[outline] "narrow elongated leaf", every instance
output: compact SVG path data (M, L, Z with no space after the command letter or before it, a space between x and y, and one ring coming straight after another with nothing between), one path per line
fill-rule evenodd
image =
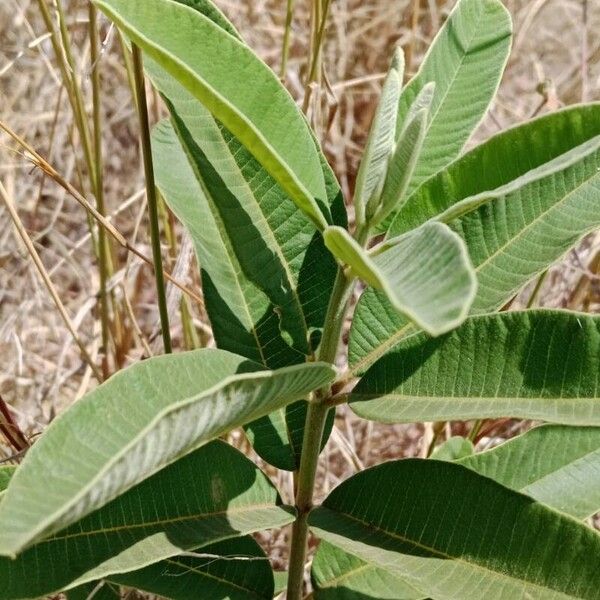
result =
M240 142L180 85L153 61L147 59L146 68L153 82L163 95L171 112L176 135L164 124L155 131L153 143L158 182L167 201L191 234L202 271L204 297L217 345L273 368L303 362L318 346L337 266L310 221ZM298 467L307 403L301 401L248 426L249 435L256 451L266 460L281 469L294 470ZM331 210L334 222L345 225L346 214L340 188L324 158L320 153L327 192L327 211ZM188 4L231 34L239 37L232 25L208 0L185 0ZM325 443L333 424L330 417L324 436Z
M90 515L51 537L26 550L15 559L0 558L0 600L36 598L118 574L139 570L188 551L195 551L203 546L263 529L281 526L293 521L293 511L282 507L278 493L265 475L237 450L220 441L215 441L179 460Z
M318 343L337 266L324 246L321 236L316 237L312 226L243 148L195 102L168 88L170 82L163 79L158 89L169 90L171 98L175 97L190 129L176 116L174 121L187 151L187 157L172 127L165 123L154 131L153 142L158 184L172 209L186 226L194 242L202 273L204 296L218 346L245 356L272 368L304 361ZM302 437L305 408L304 402L282 410L252 427L260 430L260 439L256 436L256 449L268 461L280 468L292 470L296 469ZM219 174L211 165L220 164Z
M407 116L405 125L398 138L395 150L390 162L385 182L381 196L380 205L373 220L368 222L373 226L378 225L381 221L385 220L392 211L400 208L406 199L406 193L415 168L422 149L429 118L435 84L429 84L424 87Z
M313 530L317 535L368 562L397 575L429 596L441 600L504 600L519 598L534 600L597 600L600 583L600 571L597 567L600 554L600 536L589 528L527 497L454 463L431 460L408 459L386 463L356 475L337 487L320 508L314 509L309 518Z
M365 223L365 208L374 195L378 197L394 147L398 103L401 91L404 62L404 57L401 50L398 50L384 84L378 106L371 127L357 176L354 195L354 201L357 223Z
M407 85L400 98L398 124L402 124L418 94L427 83L435 82L436 86L432 106L431 118L422 152L409 188L409 194L420 186L423 182L443 168L456 158L473 131L485 114L490 103L495 95L510 49L512 27L509 13L498 0L459 0L429 50L418 73Z
M577 108L537 122L537 126L526 126L490 143L489 147L466 157L465 163L451 168L447 177L431 183L430 194L432 198L445 189L442 202L425 204L443 211L452 208L454 202L481 195L478 201L487 197L489 201L449 224L465 242L478 279L478 293L472 308L473 313L491 312L506 303L529 281L559 259L587 233L600 226L600 138L590 135L599 131L600 106ZM367 291L358 305L351 336L350 357L353 369L360 373L404 337L414 331L408 322L398 317L382 296L375 298L373 291ZM480 177L485 182L500 182L500 187L488 196L473 182L479 179L476 173L489 173ZM562 137L570 143L583 140L579 148L561 155L556 153L568 147L553 140ZM538 176L530 179L527 167L529 153ZM506 170L510 175L505 188L500 175L492 176L488 174ZM510 183L512 176L525 170L515 185ZM547 165L552 159L563 167L554 170ZM537 148L547 141L551 151L547 152ZM516 157L514 161L509 157L513 148ZM579 161L571 160L579 153Z
M457 329L442 338L433 339L421 334L408 338L376 363L365 375L350 396L352 409L362 417L387 422L439 421L494 417L510 417L540 420L573 425L600 425L600 318L577 313L542 310L538 311L508 312L470 318Z
M394 574L362 560L322 540L313 561L311 571L315 600L365 600L373 598L380 600L419 600L425 597L401 578Z
M213 600L272 600L274 595L274 577L269 561L259 544L251 536L227 540L203 547L188 555L172 557L138 571L111 577L111 581L174 600L195 600L202 598Z
M476 283L463 243L444 224L432 223L403 236L390 240L376 253L368 253L340 227L328 227L324 233L325 244L338 259L349 265L354 272L372 286L383 290L393 307L433 335L439 335L455 327L466 317L476 290Z
M182 354L159 357L139 363L119 373L82 399L53 422L38 442L31 448L11 482L0 507L0 555L14 555L37 540L63 528L103 505L153 473L214 438L302 397L332 380L334 372L330 366L318 363L295 366L274 371L261 371L260 365L224 351L205 349Z
M600 134L600 103L566 108L540 117L508 129L492 137L454 162L423 184L410 198L398 214L388 232L388 236L395 236L417 227L429 220L438 217L457 203L496 190L514 182L520 187L527 176L594 138Z
M589 156L597 152L600 147L600 136L597 136L551 161L530 171L525 175L512 182L494 190L469 197L455 204L436 217L437 221L448 223L497 200L511 198L511 193L522 194L522 188L528 188L533 184L547 180L555 174L564 173L571 167L580 165Z
M147 71L171 111L175 133L163 124L155 132L153 144L157 181L167 201L193 238L201 269L206 307L218 347L234 352L273 368L304 362L318 346L337 267L310 221L247 149L184 88L149 58L145 63ZM248 432L255 449L264 459L281 469L294 470L298 467L307 404L302 400L248 426ZM321 158L327 193L327 212L331 211L335 223L346 225L346 213L340 188L323 156L316 147ZM207 0L185 0L184 2L215 22L221 28L240 39L232 24ZM333 423L330 417L323 441L328 438Z
M459 463L506 486L526 494L541 502L580 519L588 517L600 510L600 427L573 427L554 425L544 425L533 429L493 449L460 459Z
M248 148L253 155L319 228L324 228L328 221L316 201L325 202L326 192L322 169L312 136L306 122L291 97L271 70L244 44L198 10L171 0L95 0L98 7L157 63L187 89Z

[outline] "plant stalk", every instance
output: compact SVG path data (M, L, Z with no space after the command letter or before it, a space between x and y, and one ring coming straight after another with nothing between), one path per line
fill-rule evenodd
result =
M314 9L314 16L315 26L314 41L311 45L311 54L305 90L305 95L303 103L303 112L307 112L312 95L312 85L320 79L319 73L321 68L322 48L324 42L325 32L331 4L331 0L323 0L323 5L320 0L315 0Z
M294 7L294 0L287 0L286 19L283 39L280 75L281 80L285 82L289 54L291 35Z
M143 67L143 62L141 52L137 45L132 44L132 51L136 89L137 105L141 131L141 142L146 182L146 188L150 222L151 238L158 303L164 349L165 353L171 353L172 349L167 304L163 274L158 211L158 205L151 150L150 130Z
M302 600L304 570L308 537L308 516L312 506L315 481L321 446L327 415L331 407L328 404L330 389L317 391L314 398L309 404L305 424L301 458L296 480L296 494L295 503L298 516L293 525L290 552L287 596L288 600ZM325 321L325 327L318 357L321 361L334 364L347 311L348 304L353 288L353 280L346 277L340 267L335 281Z
M549 272L550 271L546 270L542 273L541 273L537 280L533 290L529 299L526 306L526 310L532 308L535 304L538 298L539 294Z
M106 217L103 184L102 118L101 114L99 56L99 38L97 12L94 4L90 1L89 10L90 58L92 66L91 78L92 88L94 139L95 171L94 189L98 212ZM102 349L103 356L102 361L103 378L108 378L109 374L108 360L109 350L109 297L107 291L108 279L111 274L111 268L108 241L104 227L98 226L98 247L100 286L100 302Z

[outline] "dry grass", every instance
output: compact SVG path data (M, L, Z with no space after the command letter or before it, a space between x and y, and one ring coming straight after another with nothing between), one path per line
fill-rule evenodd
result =
M394 45L411 48L413 71L453 1L423 0L417 29L412 29L413 0L335 0L325 50L325 67L332 91L325 97L321 113L311 115L348 199L351 193L361 151L380 89L380 74L385 70ZM95 384L10 222L6 210L0 207L0 392L29 436L40 432L53 416ZM563 105L600 97L600 2L589 0L585 23L582 0L504 0L513 15L516 32L514 50L496 102L474 138L479 140L509 125ZM21 134L71 182L90 196L70 108L60 88L54 57L34 0L3 0L0 4L0 118ZM95 357L99 348L98 275L83 209L29 163L5 137L0 137L0 179L9 193L83 341ZM102 32L109 37L101 58L103 95L106 203L119 230L146 255L150 255L145 217L136 120L117 38L102 21ZM323 463L322 493L354 471L387 458L419 454L421 450L421 427L383 426L362 422L341 411ZM121 251L115 254L116 267L112 285L120 305L127 296L135 319L125 315L121 367L139 359L156 336L157 314L151 271ZM600 305L599 277L585 272L592 255L600 249L600 236L591 236L559 265L552 269L539 298L544 306L564 306L598 312ZM274 69L279 69L285 5L281 0L218 0L251 45ZM308 0L298 0L287 77L288 88L300 99L307 52ZM77 47L77 64L87 98L91 98L85 0L67 2L68 23ZM524 424L507 423L490 433L483 444L515 434ZM184 263L179 276L197 287L195 268ZM174 315L172 325L176 347L183 347L181 321ZM284 564L283 538L274 541L277 567ZM287 475L279 474L281 489L292 488ZM193 306L196 325L204 323L201 312ZM0 459L10 456L11 449L0 445ZM460 423L452 431L461 433Z

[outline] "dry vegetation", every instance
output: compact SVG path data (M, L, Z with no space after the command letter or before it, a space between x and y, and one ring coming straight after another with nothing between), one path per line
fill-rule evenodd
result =
M334 0L323 61L329 86L320 96L319 110L310 114L349 199L361 151L392 48L399 43L408 51L412 72L417 66L428 43L454 2L450 0ZM35 437L56 414L94 385L94 380L10 220L6 207L0 202L0 394L28 436ZM480 139L531 116L584 100L600 99L600 1L590 0L504 0L514 17L516 33L513 53L496 102L475 138ZM72 115L36 0L1 0L0 5L0 119L20 134L70 182L92 198ZM99 363L100 332L98 302L99 279L85 212L69 195L35 167L7 136L0 136L0 179L22 220L84 345ZM101 33L106 42L100 60L104 125L105 187L107 211L120 232L146 255L150 255L137 133L138 127L118 36L101 20ZM115 246L111 291L120 309L120 322L113 336L117 347L109 366L113 371L160 349L152 271L138 259ZM341 413L328 448L323 492L357 469L393 456L415 455L422 451L422 430L411 426L377 426ZM536 301L544 306L563 306L595 312L600 309L599 251L600 235L593 235L548 274ZM266 61L279 71L285 7L284 0L217 0L248 41ZM67 24L74 40L76 69L90 110L90 53L85 0L65 0ZM308 0L298 0L286 79L291 92L302 100L309 25ZM176 243L165 249L166 268L198 291L197 270L178 227ZM520 430L523 423L507 422L484 427L481 444L491 444ZM171 294L172 324L175 347L185 347L177 297ZM189 302L200 340L211 343L206 321L196 301ZM0 443L0 461L9 458L15 451ZM287 475L279 475L282 489L291 489ZM528 302L532 286L513 305ZM151 107L155 118L162 109L157 103ZM452 432L465 432L458 423Z

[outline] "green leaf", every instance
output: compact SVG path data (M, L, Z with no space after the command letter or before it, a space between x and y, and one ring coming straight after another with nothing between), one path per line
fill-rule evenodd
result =
M341 227L328 227L324 233L325 244L338 259L349 265L353 272L371 286L383 290L393 307L433 335L439 335L457 326L466 317L476 290L476 283L463 243L444 224L432 223L403 236L392 239L369 254Z
M146 60L146 70L170 107L177 136L164 124L155 131L153 143L158 182L167 201L191 234L201 268L205 301L217 345L273 368L304 362L306 355L313 354L319 341L337 267L311 222L235 137L220 123L185 89L151 60ZM256 451L267 461L281 469L294 470L298 467L307 404L300 401L249 425L247 430ZM334 222L346 225L345 204L338 184L323 156L319 152L326 182L328 211L332 211ZM191 6L237 37L236 29L206 0L184 0ZM327 440L333 421L333 412L323 438Z
M153 142L158 184L170 206L189 231L194 243L201 268L205 302L218 347L246 356L271 368L304 361L318 343L337 267L311 224L240 145L224 130L192 98L187 104L184 97L167 88L169 81L163 81L158 88L179 99L175 122L187 151L187 158L172 127L164 123L154 131ZM265 459L280 468L292 470L296 468L303 431L293 425L302 420L306 410L304 402L285 409L258 424L263 439L255 447ZM330 194L336 194L337 185L331 179ZM221 177L211 165L220 165ZM190 129L178 118L183 114ZM288 431L300 433L295 436L288 435Z
M26 455L11 483L0 506L0 555L14 555L41 538L46 537L98 508L160 469L212 439L300 398L330 382L335 374L333 368L318 362L271 371L262 371L260 365L224 351L203 349L196 351L150 359L119 372L56 419Z
M304 118L292 98L272 71L242 42L199 11L171 0L95 0L96 5L134 42L150 57L194 95L243 144L319 228L324 228L329 220L322 213L317 200L323 203L326 197L325 185L319 158L312 135Z
M175 556L135 572L110 577L111 581L174 600L197 600L202 597L211 600L272 600L274 595L274 577L269 561L259 544L251 536L227 540L203 547L189 555Z
M399 213L390 228L388 235L395 236L411 230L431 219L438 218L454 206L470 198L482 196L511 184L519 188L529 180L534 180L536 171L553 170L547 167L562 156L600 135L600 103L566 108L540 117L508 129L492 137L457 160L423 184L410 198Z
M475 451L473 443L469 440L460 436L453 436L435 449L431 455L431 459L451 461L455 461L473 455Z
M545 425L533 429L493 449L461 459L459 463L512 489L518 490L549 506L580 519L585 519L600 510L600 428L590 427L572 427L556 425Z
M11 600L43 596L117 574L131 572L216 542L268 528L282 526L294 520L293 511L282 506L278 493L265 475L249 460L238 451L221 441L216 441L192 453L169 466L97 511L51 537L26 550L14 560L0 558L0 600Z
M424 142L426 130L429 120L431 106L435 85L430 83L424 87L414 103L406 119L406 123L398 138L395 151L391 158L387 175L381 196L380 205L373 219L368 221L373 228L386 219L392 211L401 207L406 199L406 193Z
M365 222L365 208L371 199L379 196L387 169L389 160L393 152L398 106L404 68L404 56L400 48L396 53L383 87L380 100L373 120L360 165L357 176L354 195L354 201L357 223L361 224Z
M385 600L420 600L425 596L409 585L401 578L387 571L347 553L331 544L321 541L313 562L311 571L315 600L366 600L370 599Z
M427 83L435 82L436 86L432 106L431 118L423 148L408 191L409 195L425 181L447 165L458 156L466 142L485 114L497 90L510 50L512 27L509 13L498 0L459 0L431 46L418 73L408 84L402 94L399 106L398 127L402 125L416 97Z
M578 313L540 310L519 312L507 312L470 318L457 329L441 338L432 339L421 333L406 339L369 369L350 396L351 407L359 415L365 418L386 422L436 421L507 417L541 420L572 425L600 425L600 318Z
M408 459L383 464L365 471L344 482L331 493L322 506L312 511L309 521L315 534L368 562L386 570L437 600L503 600L517 598L541 600L597 600L600 583L598 560L600 553L600 535L587 527L491 480L454 463L431 460Z
M0 467L0 498L2 497L1 493L5 491L8 486L9 482L13 475L17 467L10 465L4 465Z
M163 96L172 114L174 130L165 123L155 130L153 144L157 180L163 194L192 237L202 272L203 290L207 311L218 347L241 355L273 368L304 362L307 355L313 355L318 346L337 267L311 222L240 142L199 103L196 98L149 58L145 63L148 74ZM268 462L282 469L293 470L298 468L307 403L300 401L247 426L247 431L256 451ZM334 222L346 225L346 214L343 197L334 175L317 147L322 164L327 192L327 212L332 212ZM211 19L219 26L239 38L231 23L207 0L184 0L192 7ZM327 441L333 422L332 411L323 439Z
M517 294L525 284L560 258L586 234L600 227L600 105L571 109L503 134L450 167L447 176L443 175L428 183L421 198L427 210L412 223L417 223L436 209L438 215L463 199L467 204L475 198L476 204L487 197L489 201L449 224L465 242L478 279L478 293L472 307L472 313L486 313L497 309ZM366 291L357 308L350 340L350 361L354 372L361 372L407 335L415 332L411 324L397 316L381 294L377 299L372 291ZM495 193L483 194L488 185L500 184ZM507 182L503 182L503 172L508 173ZM580 142L571 153L567 149Z
M286 591L288 582L288 571L276 571L273 573L275 582L274 596L276 597Z

